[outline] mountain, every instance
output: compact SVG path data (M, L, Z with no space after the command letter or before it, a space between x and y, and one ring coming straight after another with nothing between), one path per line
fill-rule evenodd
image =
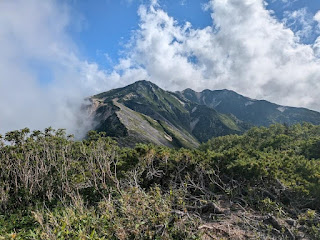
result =
M134 83L125 87L111 90L91 97L91 112L96 123L96 131L105 131L109 136L116 137L120 145L129 146L133 146L139 142L148 142L160 145L175 147L185 147L190 148L198 146L200 142L204 142L213 137L218 136L241 133L248 129L249 125L239 120L235 117L220 113L214 109L191 101L183 97L179 94L163 90L153 83L142 80Z
M267 101L251 99L229 90L205 90L201 92L196 92L190 89L179 92L166 91L148 81L142 80L122 88L115 89L95 95L90 98L90 111L96 124L95 130L105 132L110 136L116 138L121 146L133 146L137 143L152 143L163 146L192 148L198 146L200 142L205 142L214 137L232 134L241 134L253 126L268 126L274 123L285 123L289 125L296 123L309 122L318 125L320 124L320 113L303 108L297 108L278 105Z
M205 90L201 92L196 92L191 89L187 89L181 92L176 92L182 97L198 104L207 106L225 114L231 114L242 121L258 126L268 126L275 123L284 123L290 125L303 122L309 122L316 125L320 125L320 113L304 108L298 108L278 105L264 100L256 100L241 95L233 91L227 90Z

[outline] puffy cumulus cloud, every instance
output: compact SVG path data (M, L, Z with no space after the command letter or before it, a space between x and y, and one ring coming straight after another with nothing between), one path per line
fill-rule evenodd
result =
M142 5L139 10L140 27L134 34L128 45L128 53L121 61L118 67L112 74L119 79L124 75L125 81L135 81L137 77L146 78L167 89L174 90L190 87L199 90L206 88L213 89L228 88L254 98L262 98L285 105L302 106L320 110L319 98L320 84L320 61L317 54L319 45L319 40L313 44L301 44L294 32L283 23L277 20L266 8L263 0L211 0L206 8L212 11L212 25L201 29L193 28L190 23L180 24L160 7L157 1L153 0L150 6ZM134 73L134 77L129 76Z
M0 133L8 131L28 127L32 129L42 129L49 126L57 128L66 128L80 137L83 132L78 129L84 130L88 119L81 113L80 108L84 98L89 95L100 90L113 86L111 81L104 72L100 70L96 64L80 60L76 47L66 30L72 20L70 10L67 5L51 0L47 1L35 0L26 1L22 0L12 0L8 1L0 1L0 111Z

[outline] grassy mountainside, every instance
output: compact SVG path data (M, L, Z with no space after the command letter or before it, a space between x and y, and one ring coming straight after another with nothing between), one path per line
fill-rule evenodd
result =
M247 129L247 125L242 124L242 122L233 117L219 113L208 107L191 102L174 93L169 92L162 89L150 82L146 81L138 81L128 86L103 93L91 97L93 111L97 125L96 130L107 132L109 136L114 136L118 129L121 134L117 135L119 141L125 145L129 142L133 144L141 142L148 142L166 146L185 147L193 147L198 146L200 142L206 141L214 136L218 136L235 133L240 133ZM138 115L142 118L148 117L155 121L156 127L152 122L138 121L136 115ZM150 132L154 132L158 137L155 139L151 137L146 137ZM131 115L127 119L124 115ZM137 121L128 121L135 119ZM126 141L128 137L130 141Z
M233 91L227 90L217 90L213 91L209 90L205 90L201 92L196 92L190 89L187 89L177 94L193 102L207 106L225 114L231 114L243 121L258 126L268 126L275 123L285 123L290 125L296 123L309 122L313 124L320 124L320 113L303 108L297 108L278 105L264 100L256 100L245 97Z
M119 147L116 142L100 133L90 132L87 139L82 141L75 141L62 130L55 131L49 128L43 132L37 131L30 133L29 129L7 133L4 138L0 138L0 239L320 239L320 233L320 127L308 124L290 126L277 124L269 127L253 128L241 136L231 135L215 138L203 144L197 149L176 149L160 146L140 144L133 148Z

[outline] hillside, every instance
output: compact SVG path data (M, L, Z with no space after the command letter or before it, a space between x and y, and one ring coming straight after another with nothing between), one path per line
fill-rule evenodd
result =
M91 109L94 119L97 123L96 128L97 131L105 131L109 136L116 137L118 142L125 146L133 146L137 143L142 142L147 142L172 147L195 147L213 137L230 134L241 133L249 127L233 116L222 114L211 108L180 98L177 94L163 90L151 82L145 81L138 81L128 86L96 95L90 98L92 104Z
M310 110L303 108L299 108L283 106L263 100L256 100L241 95L233 91L227 90L204 90L201 92L196 92L190 89L187 89L181 92L178 92L179 95L195 103L207 106L214 109L219 112L226 114L231 114L242 121L258 126L268 126L275 123L284 123L291 125L296 123L309 122L313 124L320 124L320 113L315 111Z
M122 88L115 89L90 97L91 104L89 108L95 123L95 130L105 132L110 136L115 138L121 146L127 146L134 147L136 143L151 143L164 146L194 148L214 137L232 134L241 134L254 126L268 126L275 123L282 123L290 125L297 123L309 122L313 124L320 124L320 113L303 108L298 108L282 106L263 100L254 100L228 90L205 90L199 93L189 89L180 92L174 92L166 91L151 82L142 80Z
M198 239L320 239L320 127L305 123L291 126L281 125L273 125L268 128L253 128L241 136L231 135L215 138L203 144L197 149L175 149L166 147L140 144L133 148L121 148L113 140L101 133L89 132L87 140L75 141L62 130L47 129L43 132L26 129L7 133L4 138L0 137L0 239Z

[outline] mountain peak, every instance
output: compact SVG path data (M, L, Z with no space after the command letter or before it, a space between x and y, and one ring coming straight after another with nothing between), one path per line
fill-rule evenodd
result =
M239 133L243 132L246 128L242 126L240 121L218 112L204 105L200 105L190 101L178 94L163 90L152 82L144 80L140 80L125 87L112 90L95 96L96 99L94 109L95 120L98 124L95 130L107 132L111 136L118 137L121 142L125 145L129 144L133 145L139 141L148 142L170 146L185 147L191 147L198 146L200 142L206 141L214 136ZM200 94L190 89L190 93L194 93L196 97Z
M181 92L184 93L195 93L195 91L194 90L190 88L186 88L186 89Z
M159 88L157 85L150 81L146 80L141 80L137 81L129 85L128 87L131 86L141 86L150 87L154 87Z

